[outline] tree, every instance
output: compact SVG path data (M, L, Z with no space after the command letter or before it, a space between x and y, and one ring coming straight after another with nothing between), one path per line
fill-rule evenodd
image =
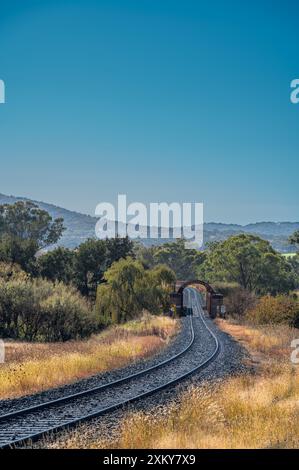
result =
M118 237L112 238L107 238L105 241L107 249L107 267L110 267L114 262L120 260L118 259L129 257L127 256L133 257L133 249L134 245L127 235L126 237L122 238Z
M288 291L294 288L295 284L295 275L290 264L279 254L272 248L269 242L264 240L257 236L249 234L242 234L233 236L222 242L213 243L209 249L207 257L203 265L199 267L198 272L199 276L210 282L221 281L236 282L245 289L259 294L264 293L268 293L275 294Z
M8 204L0 205L0 235L7 235L22 240L34 240L39 250L52 244L56 243L61 236L64 229L62 218L58 218L52 221L52 218L47 211L41 209L34 203L27 201L19 201L14 204Z
M106 282L100 285L97 290L96 310L100 318L100 323L102 324L123 322L139 316L144 309L156 313L167 306L167 302L169 298L169 294L175 280L175 275L167 266L159 266L152 270L145 270L141 262L135 260L130 257L115 262L105 273L104 278Z
M14 204L8 204L0 205L0 260L19 264L25 270L29 271L33 270L34 258L37 251L50 245L56 243L61 236L64 229L63 224L63 219L58 218L53 221L48 212L39 208L36 204L28 201L19 201Z
M40 275L43 277L53 281L57 280L69 284L73 280L74 274L74 270L75 252L63 247L59 247L42 255L38 257L37 264L39 276Z
M140 289L140 285L144 280L145 272L143 267L140 262L135 261L131 258L126 258L112 264L112 265L105 273L104 278L108 285L100 286L98 292L99 297L104 294L106 302L105 308L108 309L112 321L117 323L126 321L135 317L141 312L144 305L141 300Z
M183 280L189 280L195 277L197 268L203 261L205 257L205 254L194 249L185 248L185 242L183 239L179 239L174 242L170 242L156 247L152 247L138 250L138 257L145 267L152 267L158 264L163 264L167 266L175 272L177 278Z
M176 280L176 277L174 271L169 268L168 266L164 265L156 265L150 272L150 274L152 278L155 283L156 284L162 287L167 290L172 289L173 291L174 284Z
M261 265L261 271L260 276L259 283L261 287L256 289L257 292L262 294L269 293L273 295L281 293L287 293L296 287L297 282L296 278L296 274L292 267L292 265L279 254L275 252L276 253L268 253L264 254Z
M35 264L35 256L38 250L35 240L21 240L15 237L7 235L3 235L0 239L0 261L2 261L11 264L18 264L24 270L29 273L36 273Z
M298 289L299 281L299 253L298 253L293 256L288 258L288 262L292 267L292 268L296 275L296 281L297 287Z
M134 255L136 259L137 259L141 262L145 269L149 269L155 266L156 262L154 258L154 255L156 248L155 246L146 247L139 241L135 241L134 246Z
M299 230L297 231L295 231L289 238L289 242L294 245L298 245L299 247Z
M4 281L7 282L11 280L19 279L26 280L30 278L30 277L27 273L23 271L19 265L15 264L8 264L4 262L0 262L0 281Z
M97 285L102 279L107 265L107 249L106 242L103 240L88 239L78 247L75 253L74 266L74 281L77 287L84 296L95 296Z
M226 313L234 317L241 317L245 315L248 310L254 307L257 301L257 297L254 293L247 290L242 287L237 285L237 287L230 289L229 294L225 298Z
M170 292L174 291L174 287L176 280L175 272L165 265L156 265L153 269L149 271L149 276L152 287L154 299L153 298L153 303L157 303L158 309L161 305L163 312L167 312L170 307Z

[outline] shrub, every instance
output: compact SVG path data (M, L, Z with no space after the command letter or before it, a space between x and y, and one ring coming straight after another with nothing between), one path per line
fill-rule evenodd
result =
M67 287L63 283L55 284L52 294L41 302L41 310L43 313L43 327L41 330L42 336L48 341L65 341L71 339L76 339L88 336L91 332L95 330L95 322L90 309L87 303L77 291L73 288Z
M275 297L269 296L262 296L256 306L247 312L247 316L248 320L256 324L266 324L283 323L288 324L291 326L299 327L299 302L290 296L282 295Z
M29 340L50 341L65 340L87 336L96 329L96 323L91 309L88 304L75 289L62 283L54 283L41 279L32 279L18 275L8 280L0 277L0 333L2 337L9 337Z
M247 290L240 286L239 287L231 291L224 300L228 314L233 317L244 317L247 311L255 306L257 301L257 297L251 292Z
M3 280L8 281L12 279L29 279L29 275L23 271L19 265L17 264L10 263L4 262L0 262L0 280Z
M215 290L220 293L224 296L224 302L226 309L227 314L233 317L242 317L245 315L246 311L252 308L256 305L257 299L255 294L242 287L236 283L227 283L224 282L212 284Z

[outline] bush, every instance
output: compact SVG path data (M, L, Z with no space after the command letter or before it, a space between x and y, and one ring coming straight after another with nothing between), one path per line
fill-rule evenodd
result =
M87 303L77 291L73 288L67 288L63 283L56 284L51 295L41 302L41 309L43 313L43 328L41 328L42 336L48 341L65 341L70 339L86 337L95 330L96 325L90 309Z
M290 296L282 295L275 297L267 296L261 297L256 306L247 312L247 316L248 320L256 324L267 324L284 323L292 326L299 327L299 302Z
M84 337L95 331L97 325L89 305L75 289L62 283L54 283L41 279L32 280L27 277L22 277L20 272L17 276L13 276L8 280L0 276L0 336L29 340L50 341L66 340Z
M215 283L213 286L216 291L220 293L224 296L224 303L226 307L226 313L232 317L241 317L245 316L246 311L252 308L256 305L257 299L255 294L242 287L236 283L226 283Z
M29 274L25 273L18 264L9 263L5 262L0 262L0 280L8 281L12 279L29 279Z
M241 287L239 288L229 294L225 300L225 304L227 309L227 313L233 317L244 317L247 311L252 308L256 305L257 299L255 295L249 291Z

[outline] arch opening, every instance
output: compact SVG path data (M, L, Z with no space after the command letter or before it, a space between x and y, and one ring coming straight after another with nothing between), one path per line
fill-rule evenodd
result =
M210 284L203 280L195 279L196 280L182 281L177 281L175 287L174 291L171 295L171 301L175 304L177 309L181 315L184 315L183 294L184 289L190 286L198 286L199 290L204 291L205 304L205 308L211 317L214 318L218 315L221 315L221 311L223 303L223 295L216 292Z

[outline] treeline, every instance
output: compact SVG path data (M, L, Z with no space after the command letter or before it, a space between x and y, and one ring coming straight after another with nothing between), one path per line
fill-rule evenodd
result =
M250 234L242 234L233 236L222 242L217 242L210 244L208 249L205 253L205 257L204 261L198 268L198 276L212 283L219 282L235 282L243 288L258 295L268 294L275 295L282 293L287 293L297 287L299 282L299 256L292 260L287 259L273 249L269 242Z
M289 258L285 257L274 250L269 242L251 234L239 234L222 241L210 243L204 252L186 249L183 240L165 244L157 247L146 248L141 247L137 257L146 265L152 267L159 261L171 267L179 279L201 279L207 281L214 286L216 291L221 292L224 296L228 314L235 317L257 323L286 323L292 326L299 327L299 299L298 295L299 281L299 254ZM295 232L290 238L290 243L299 247L299 232Z
M298 299L291 293L299 286L299 256L288 259L275 251L268 242L254 235L242 234L233 236L224 241L211 243L206 251L202 252L192 249L186 249L184 240L178 240L158 246L146 247L127 238L119 238L103 240L89 239L74 250L59 247L53 249L64 230L62 218L53 220L49 214L32 203L20 201L12 205L0 205L0 336L5 337L22 338L30 340L55 341L87 336L109 324L122 322L140 315L144 309L154 313L170 311L169 294L176 279L187 280L197 278L206 280L224 291L228 312L241 317L250 313L252 319L264 321L270 317L270 306L274 312L271 319L288 318L289 324L298 325L297 316ZM295 232L290 241L299 246L299 233ZM285 299L289 314L284 317L282 313Z
M84 296L95 299L98 284L103 281L105 271L115 262L134 255L133 248L133 243L127 238L116 238L112 239L100 240L89 239L81 244L76 250L71 250L63 247L59 247L44 254L38 256L35 265L35 275L37 275L53 281L57 280L69 284L73 284L79 291Z
M101 281L104 273L115 261L133 255L133 243L127 238L121 238L102 240L91 239L84 242L75 251L60 247L45 253L45 249L57 242L65 229L61 218L53 221L50 215L31 202L20 201L11 205L7 204L0 206L0 261L17 265L33 277L41 277L54 281L58 281L74 285L82 295L89 297L95 297L97 284Z
M111 323L122 322L140 315L144 309L157 313L169 309L169 293L173 288L175 273L167 266L156 263L153 269L136 259L138 250L128 238L119 238L102 240L90 239L84 242L75 250L70 250L60 247L44 252L47 247L56 243L64 230L62 219L52 220L49 214L32 203L20 201L13 205L0 205L0 336L43 341L64 341L74 338L85 337Z
M269 242L256 236L247 234L241 234L230 238L225 241L211 244L205 256L205 260L198 269L198 275L211 283L215 289L224 295L227 314L240 320L245 320L258 324L283 323L299 328L299 299L297 290L299 286L299 254L289 259L274 251ZM290 242L299 246L299 233L295 232L290 238Z

